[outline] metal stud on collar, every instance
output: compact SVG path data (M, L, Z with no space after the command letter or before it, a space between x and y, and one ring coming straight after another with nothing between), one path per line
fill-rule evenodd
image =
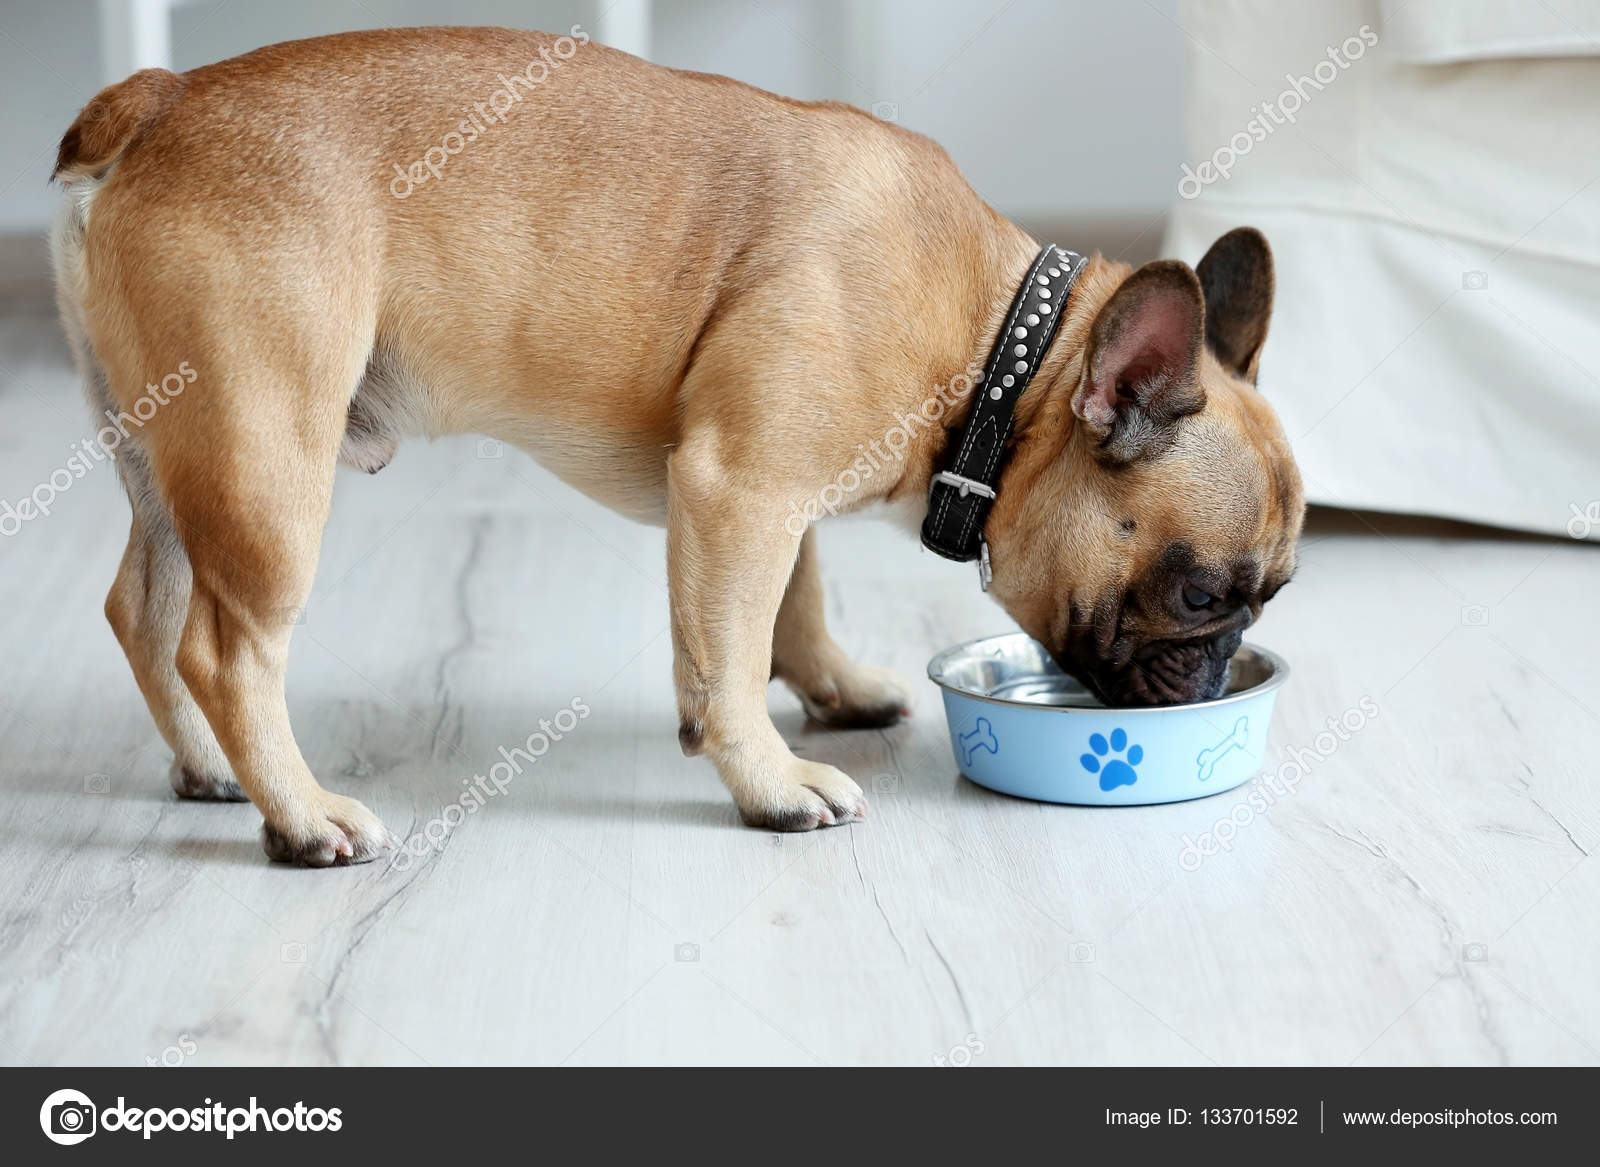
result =
M1087 264L1085 256L1051 244L1040 250L1021 281L993 349L983 378L977 386L968 418L946 453L945 468L930 479L927 514L922 525L922 545L940 555L958 561L979 560L980 582L986 589L992 576L982 530L1005 465L1014 409L1041 366L1075 283Z

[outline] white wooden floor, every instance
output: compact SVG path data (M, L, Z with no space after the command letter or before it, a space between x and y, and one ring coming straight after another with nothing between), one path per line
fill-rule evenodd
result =
M96 469L0 547L0 1059L16 1063L913 1063L1592 1063L1600 1061L1600 799L1592 748L1600 722L1600 549L1399 520L1325 515L1306 538L1300 575L1254 632L1294 666L1271 737L1273 767L1367 696L1380 713L1313 765L1293 793L1237 829L1229 850L1196 863L1183 846L1240 807L1241 793L1154 809L1095 810L1036 805L985 793L956 776L924 663L941 646L1009 626L965 569L874 523L839 523L822 532L832 618L844 644L918 681L916 718L892 731L833 734L808 728L788 694L772 690L780 727L798 751L845 766L870 790L869 822L805 836L744 830L709 765L677 749L661 532L632 525L575 495L515 452L455 441L407 448L379 477L343 476L316 588L295 642L289 697L304 751L328 787L360 797L402 835L436 817L469 778L578 696L593 713L510 788L456 828L441 853L409 867L303 871L267 863L252 806L181 803L166 785L167 755L100 612L128 523L111 467ZM93 432L44 309L0 318L0 496L15 502Z

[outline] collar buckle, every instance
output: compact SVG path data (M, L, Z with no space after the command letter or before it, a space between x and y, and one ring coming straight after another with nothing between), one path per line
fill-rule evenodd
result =
M959 496L964 500L970 493L992 501L996 498L995 490L983 482L946 470L933 474L930 484L929 493L931 497L934 488L941 484L948 485L957 488Z

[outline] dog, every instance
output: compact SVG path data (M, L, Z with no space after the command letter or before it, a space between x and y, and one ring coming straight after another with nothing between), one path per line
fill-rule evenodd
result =
M936 143L843 104L794 102L721 77L662 68L569 34L438 28L350 33L277 45L182 74L146 69L96 95L63 136L54 176L66 189L52 244L61 314L94 409L140 419L115 456L132 508L131 534L105 612L173 758L171 782L182 797L253 801L270 859L320 867L373 860L394 840L365 805L319 786L296 745L283 693L291 620L309 593L338 462L377 473L405 437L477 432L518 445L578 490L636 520L665 526L681 747L710 757L747 825L792 832L864 817L863 791L840 769L793 755L767 714L767 683L778 677L828 726L887 726L909 713L908 688L886 671L856 663L828 634L813 524L792 520L938 387L952 405L938 424L913 424L836 510L885 506L914 529L1037 243L982 202ZM1015 410L996 496L983 527L994 599L1063 666L1113 704L1154 704L1216 697L1243 631L1293 572L1304 490L1272 408L1253 386L1274 298L1272 255L1260 233L1244 227L1220 238L1196 269L1172 260L1131 267L1093 255L1059 307L1057 332Z

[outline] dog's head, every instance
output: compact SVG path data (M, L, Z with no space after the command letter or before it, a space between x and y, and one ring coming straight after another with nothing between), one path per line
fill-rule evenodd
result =
M993 553L993 593L1026 631L1046 646L1061 666L1113 705L1151 705L1212 699L1224 692L1230 660L1246 628L1293 572L1304 507L1302 484L1275 413L1254 385L1272 306L1273 272L1270 250L1260 232L1242 227L1218 239L1195 270L1178 261L1152 262L1126 276L1089 321L1078 322L1079 358L1070 361L1017 441L1012 465L986 529Z

